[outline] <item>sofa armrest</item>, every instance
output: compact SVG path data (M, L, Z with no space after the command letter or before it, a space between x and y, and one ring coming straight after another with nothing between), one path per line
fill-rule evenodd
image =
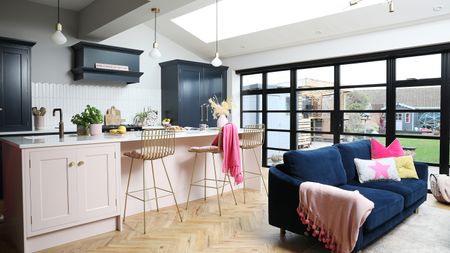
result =
M414 162L414 163L419 179L423 180L427 182L428 182L428 165L424 163L420 162Z
M303 181L293 177L276 167L271 167L269 171L269 183L268 212L269 224L274 226L298 233L302 233L306 230L299 218L296 210L299 203L299 186Z

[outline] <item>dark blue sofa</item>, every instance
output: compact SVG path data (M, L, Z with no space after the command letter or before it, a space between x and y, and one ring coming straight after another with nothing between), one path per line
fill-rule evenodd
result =
M269 173L269 224L302 235L307 229L301 222L296 211L299 200L299 185L307 180L336 186L345 190L357 190L367 198L374 202L375 206L360 230L359 235L354 251L361 250L388 232L410 215L427 199L427 188L428 166L423 163L414 163L420 179L403 179L399 182L395 181L382 181L363 183L359 183L353 158L370 159L370 141L366 140L344 144L337 144L333 146L309 151L288 151L283 158L285 163L270 168Z

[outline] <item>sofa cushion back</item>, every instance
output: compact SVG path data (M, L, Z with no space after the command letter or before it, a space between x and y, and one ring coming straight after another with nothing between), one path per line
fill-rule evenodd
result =
M370 146L370 140L361 140L363 141L358 141L350 143L344 143L336 144L335 147L337 147L340 153L342 159L342 163L345 170L347 178L347 182L358 181L357 177L356 166L355 168L354 158L367 159L371 159Z
M346 183L346 176L342 161L341 156L337 148L333 146L316 149L317 150L303 150L289 151L284 154L283 158L285 166L284 167L285 172L301 180L321 183L336 186L342 185Z

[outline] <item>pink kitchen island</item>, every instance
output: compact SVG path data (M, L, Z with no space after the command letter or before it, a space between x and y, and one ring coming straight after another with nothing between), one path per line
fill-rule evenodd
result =
M122 229L122 219L125 190L131 160L121 155L128 151L140 149L140 132L130 132L124 135L105 134L98 136L85 136L67 135L61 140L57 135L9 137L2 138L5 217L8 236L21 252L33 252L103 233ZM193 168L194 154L187 152L190 146L210 145L218 130L199 131L191 130L176 133L176 154L165 159L170 179L183 215L189 187L191 173ZM130 191L142 189L142 161L136 161L134 165L130 185ZM160 161L155 161L156 183L158 187L167 188L168 184ZM129 197L126 216L143 212L142 202ZM203 188L193 187L190 200L203 198ZM246 159L246 171L257 171L257 162L253 159ZM159 207L174 206L173 198L159 199ZM246 183L247 187L260 189L261 180L255 178ZM212 160L208 155L207 162L209 178L213 176ZM147 185L152 185L150 163L145 164L148 170ZM199 156L195 167L204 168L204 156ZM204 169L197 169L195 178L203 178ZM155 201L151 200L147 211L156 209ZM216 194L214 189L207 189L207 196ZM216 161L217 168L221 168L222 161L219 157ZM242 204L242 194L237 194L238 204ZM229 185L224 191L230 191ZM246 157L253 157L249 152ZM262 154L260 149L257 154Z

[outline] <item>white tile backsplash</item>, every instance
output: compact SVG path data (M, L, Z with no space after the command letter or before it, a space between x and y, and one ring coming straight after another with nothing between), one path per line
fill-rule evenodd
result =
M58 125L59 117L53 117L52 112L53 108L62 108L63 112L65 127L68 129L73 128L72 124L70 120L73 115L82 111L87 104L97 107L105 114L107 109L113 105L121 111L122 118L126 120L126 123L132 123L134 115L145 107L151 106L154 109L160 111L160 89L148 88L141 84L135 84L125 85L119 84L115 85L107 84L77 84L75 83L67 84L32 82L32 106L39 107L44 107L47 109L46 120L46 127L51 128Z

